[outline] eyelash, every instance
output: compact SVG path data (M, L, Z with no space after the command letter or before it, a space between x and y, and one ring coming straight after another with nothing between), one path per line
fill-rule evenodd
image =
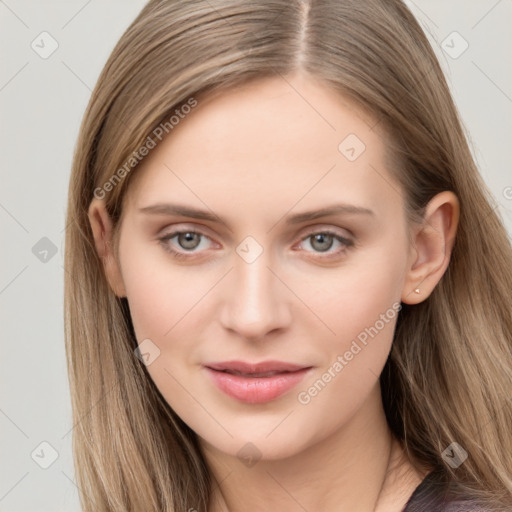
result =
M332 236L344 246L333 253L331 253L327 256L321 256L325 253L314 251L306 251L309 252L315 252L320 255L320 259L329 259L338 257L347 250L355 246L355 242L351 240L341 236L334 231L327 229L323 230L313 231L310 232L300 239L301 243L312 237L319 234ZM196 234L203 237L210 238L205 234L195 230L191 229L178 231L167 234L162 237L158 238L165 251L169 253L178 260L189 259L196 253L193 252L189 253L181 252L171 248L171 247L167 242L178 235L186 233Z

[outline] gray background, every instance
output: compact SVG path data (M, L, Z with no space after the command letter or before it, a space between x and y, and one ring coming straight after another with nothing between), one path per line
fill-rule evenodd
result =
M0 219L2 238L2 263L0 273L0 303L2 346L0 366L0 512L80 511L71 454L72 426L63 337L63 248L67 189L73 150L80 122L92 89L103 65L120 36L144 4L145 0L45 0L0 0L0 35L3 47L0 74L1 163ZM407 2L423 26L440 59L464 122L472 150L484 178L495 196L496 207L512 234L512 173L511 169L512 83L512 30L512 0L415 0ZM59 45L54 53L44 58L51 48L52 39ZM44 30L52 36L39 36ZM469 47L462 54L466 40Z

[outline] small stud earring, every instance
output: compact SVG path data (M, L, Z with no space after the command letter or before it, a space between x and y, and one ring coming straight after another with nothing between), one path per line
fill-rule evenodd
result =
M420 294L420 289L418 288L413 291L417 294Z

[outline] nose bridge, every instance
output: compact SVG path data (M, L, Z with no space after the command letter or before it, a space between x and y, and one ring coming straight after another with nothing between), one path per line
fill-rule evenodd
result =
M272 268L271 251L265 249L250 236L237 246L234 264L234 271L230 280L231 286L226 300L223 317L224 326L231 329L248 338L258 338L270 331L283 326L289 317L283 295L282 284L268 267Z

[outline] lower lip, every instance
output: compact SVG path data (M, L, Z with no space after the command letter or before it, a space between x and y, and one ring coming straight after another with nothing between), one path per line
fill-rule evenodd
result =
M268 377L247 377L240 375L231 374L205 367L208 373L217 387L227 395L242 402L254 404L268 402L275 399L284 394L300 382L311 368L311 367L292 372L286 372Z

